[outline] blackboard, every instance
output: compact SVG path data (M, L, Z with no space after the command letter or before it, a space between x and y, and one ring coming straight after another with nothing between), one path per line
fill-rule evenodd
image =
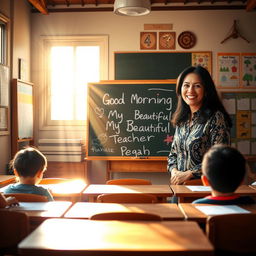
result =
M115 52L114 59L115 57L115 80L138 80L142 79L146 80L151 79L176 79L181 72L183 70L189 66L199 64L207 69L211 74L211 52Z
M174 129L170 122L170 118L176 107L176 103L175 80L155 81L150 80L144 81L133 81L105 81L98 83L90 83L88 86L88 102L87 159L102 159L106 160L123 159L166 159L169 153L172 140L174 133Z

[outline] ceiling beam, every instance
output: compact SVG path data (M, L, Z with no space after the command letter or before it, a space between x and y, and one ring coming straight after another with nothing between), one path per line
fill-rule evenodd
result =
M256 6L256 0L248 0L246 8L246 11L252 11Z
M48 11L46 5L46 0L29 0L30 3L38 10L43 14L48 14Z

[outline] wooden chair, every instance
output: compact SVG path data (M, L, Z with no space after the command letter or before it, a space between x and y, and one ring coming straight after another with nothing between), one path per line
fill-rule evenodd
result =
M105 213L100 213L92 215L89 219L92 220L136 220L155 221L161 221L162 219L159 215L147 213L137 212L103 212Z
M248 214L236 214L220 215L208 217L206 225L206 233L209 239L214 246L216 251L216 255L235 255L256 255L255 237L256 223L256 213L250 213Z
M8 196L12 196L16 198L19 202L48 202L48 198L45 196L40 195L36 194L22 193L7 193L3 195Z
M190 179L192 180L188 180L183 183L183 185L203 185L202 180L200 179Z
M56 184L63 183L71 181L71 179L61 178L45 178L41 180L39 184Z
M5 209L1 209L0 212L0 225L1 229L0 242L0 255L11 254L18 254L17 249L17 244L29 234L29 219L26 213L17 211L10 211Z
M97 197L97 202L104 203L157 203L158 201L157 197L153 195L149 194L131 194L119 193L117 194L102 194Z
M116 179L108 180L106 183L106 184L111 185L152 185L151 181L150 180L140 179L136 179L130 178L128 179Z

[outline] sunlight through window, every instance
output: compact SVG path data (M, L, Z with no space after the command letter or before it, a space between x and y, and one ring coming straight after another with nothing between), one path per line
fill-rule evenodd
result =
M100 51L99 46L52 46L50 54L50 62L51 100L51 120L86 120L86 104L87 82L98 82L100 79Z

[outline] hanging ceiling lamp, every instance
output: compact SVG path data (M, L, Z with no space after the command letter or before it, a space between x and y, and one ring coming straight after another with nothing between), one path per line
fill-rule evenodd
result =
M115 0L114 5L114 13L119 15L130 16L140 16L145 15L150 13L151 8L151 4L150 0Z

